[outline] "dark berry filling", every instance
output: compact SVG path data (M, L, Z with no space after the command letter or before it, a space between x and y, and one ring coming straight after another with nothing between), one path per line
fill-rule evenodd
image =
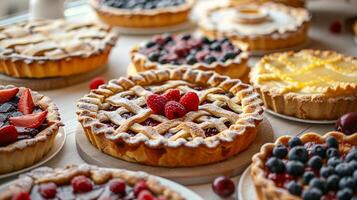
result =
M151 0L147 1L143 0L102 0L102 4L108 6L117 8L122 9L129 9L148 10L155 9L164 8L182 5L187 1L185 0Z

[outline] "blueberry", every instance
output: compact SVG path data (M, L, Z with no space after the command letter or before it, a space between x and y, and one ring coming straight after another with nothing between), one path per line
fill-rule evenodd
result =
M322 159L320 159L322 158L318 156L314 156L310 158L308 162L308 165L314 169L320 169L322 167L323 163Z
M195 55L190 54L192 55L187 56L186 60L187 64L192 65L196 63L197 63L197 59L196 59Z
M221 45L219 42L215 42L210 45L210 49L214 51L221 51L222 50Z
M302 146L297 146L295 147L294 147L290 150L288 154L288 158L289 160L293 160L300 161L304 163L308 160L308 153L306 149Z
M344 177L340 179L339 184L339 188L351 188L349 189L354 190L356 187L356 185L354 181L351 177Z
M325 178L327 178L335 173L335 171L333 167L329 166L325 166L321 168L320 171L320 175Z
M338 165L337 165L335 169L335 170L340 177L349 176L351 176L353 172L353 169L346 163L342 163Z
M353 192L348 188L344 188L344 189L338 191L337 194L337 199L340 200L351 200L353 196Z
M357 170L357 161L353 160L348 163L348 164L353 170L353 171Z
M288 161L286 168L288 173L293 176L301 176L304 172L304 164L298 161Z
M335 167L339 164L343 162L338 158L336 157L331 157L333 158L329 158L327 162L328 166Z
M165 42L166 43L167 43L173 40L173 38L170 34L166 33L164 34L162 35L164 36L162 36Z
M309 186L315 188L316 188L323 192L325 192L327 188L327 184L325 180L320 178L314 178L310 181Z
M230 59L233 59L238 55L234 52L226 52L221 59L223 62L224 62Z
M302 197L303 195L303 200L320 200L321 196L322 198L322 193L319 189L315 188L310 188L304 191Z
M290 181L287 185L286 187L291 194L298 196L300 196L302 192L302 186L300 185L295 181Z
M337 191L339 186L339 182L340 180L338 176L336 175L332 175L328 177L327 180L327 188L330 192L330 190Z
M286 157L288 153L288 149L283 145L281 144L279 144L273 148L273 156L277 157L278 158L282 159Z
M211 40L209 38L205 37L203 37L202 40L203 43L206 44L210 44L211 42Z
M348 154L346 156L345 160L348 162L353 161L351 160L357 161L357 151L350 150Z
M296 137L292 137L288 142L288 146L291 148L295 147L296 146L301 146L302 144L301 140L297 137L295 136Z
M213 56L209 55L205 57L204 62L210 64L211 64L216 61L218 60Z
M338 150L335 148L329 148L328 150L327 148L326 155L328 158L335 157L339 157L340 156Z
M339 144L336 138L335 138L331 136L330 136L326 139L326 143L329 148L333 148L338 149L339 145Z
M191 36L190 34L184 34L180 36L180 39L183 40L188 40L192 37Z
M157 62L158 61L160 56L159 53L153 52L151 53L150 53L148 57L150 61Z
M355 171L354 171L353 175L353 179L355 183L356 186L357 184L357 170Z
M312 155L314 155L318 156L322 158L325 158L326 154L326 150L324 146L320 145L315 145L312 150Z
M285 171L285 166L282 160L279 159L274 157L270 157L266 163L266 165L270 171L270 172L275 173L281 173Z
M150 48L156 45L157 44L153 41L148 41L145 46L146 48Z
M309 184L310 181L314 178L315 178L315 174L311 171L307 171L305 172L304 172L303 176L303 180L305 184Z

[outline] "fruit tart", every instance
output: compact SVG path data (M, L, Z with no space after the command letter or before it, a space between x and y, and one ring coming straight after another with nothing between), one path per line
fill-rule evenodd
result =
M249 68L247 64L248 57L248 53L243 51L247 47L234 45L226 38L216 40L216 39L211 40L205 37L196 37L190 34L174 35L165 34L155 36L150 40L140 45L134 47L131 52L131 60L137 71L141 72L142 71L168 68L173 69L182 66L205 71L214 71L220 74L227 75L233 78L248 78Z
M274 2L279 3L294 7L304 7L305 5L305 0L230 0L233 5L244 5L248 4L257 3Z
M258 92L263 100L266 108L278 113L303 119L318 120L334 120L346 113L350 112L357 111L357 58L348 57L331 51L308 50L304 50L296 53L292 52L278 53L265 56L256 65L252 70L250 76L251 82Z
M59 199L70 200L70 199L93 200L115 200L119 199L128 200L184 200L184 198L177 192L159 183L157 179L143 172L134 172L118 169L99 168L95 166L83 165L76 166L75 165L54 169L46 167L38 168L28 173L23 175L18 179L11 183L7 190L0 195L0 199L5 200L22 200Z
M251 86L243 83L239 79L234 79L211 72L181 68L143 72L127 78L123 77L112 81L87 95L79 101L77 115L89 141L102 152L127 161L141 163L154 166L163 166L172 167L201 165L224 160L246 149L256 138L258 125L262 119L261 101Z
M308 41L308 34L307 34L310 22L310 16L307 10L303 8L295 8L280 4L270 2L262 4L234 5L226 3L212 1L207 3L209 5L204 5L199 9L198 18L199 18L198 23L202 32L207 36L211 38L215 38L225 36L231 39L233 42L238 41L247 43L251 51L265 51L278 50L295 47L301 45L302 45Z
M4 26L0 26L0 72L9 76L24 78L36 78L61 77L90 72L103 66L107 61L108 56L115 42L117 37L109 27L89 22L73 22L62 19L57 20L38 20L25 22Z
M141 28L160 27L171 26L183 23L189 20L189 16L195 0L153 0L149 1L135 0L91 0L91 4L97 13L98 17L103 21L108 24L116 26L134 28Z
M338 132L329 132L323 136L313 133L307 133L299 137L282 136L274 143L268 143L263 146L258 154L254 155L251 169L251 173L258 197L261 200L327 200L351 200L357 198L357 134L346 136L342 133Z
M0 174L16 171L32 165L41 159L47 154L53 145L57 134L61 125L58 110L54 103L47 97L32 91L26 88L19 88L11 86L0 86Z

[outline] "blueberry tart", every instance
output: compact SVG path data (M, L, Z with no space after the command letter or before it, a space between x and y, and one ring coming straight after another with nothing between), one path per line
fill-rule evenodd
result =
M189 21L189 16L195 0L153 0L149 1L135 0L91 0L91 5L96 11L99 18L106 23L115 26L134 28L140 28L161 27L177 25Z
M41 159L47 154L53 145L56 136L61 125L58 110L54 103L47 97L32 91L26 88L19 88L11 86L0 86L0 174L7 173L25 168L35 163Z
M25 174L10 184L8 188L0 194L0 199L5 200L27 200L58 199L69 200L73 199L90 200L115 200L119 199L128 200L184 200L184 198L177 192L163 185L155 178L143 172L134 172L118 169L114 169L100 168L95 166L83 165L77 166L73 165L68 167L54 169L46 167L39 168Z
M243 50L247 47L234 45L227 39L215 39L211 40L205 37L198 37L187 34L179 35L171 35L167 34L163 35L154 36L151 40L133 48L131 52L131 60L137 71L141 72L142 71L169 68L175 68L184 66L195 69L199 69L205 71L214 71L220 74L227 75L233 78L239 78L244 79L248 78L249 68L247 65L248 53Z
M313 133L307 133L299 137L282 136L274 143L264 144L259 153L254 155L251 169L251 173L258 196L260 200L301 200L351 200L357 198L357 134L347 136L339 132L329 132L323 136Z
M183 166L196 166L216 162L227 159L246 149L255 140L257 133L257 127L262 119L261 101L251 86L243 83L239 79L234 79L211 72L181 68L176 69L150 70L127 78L123 77L112 81L96 90L92 91L78 102L78 118L89 141L102 152L127 161L156 166L178 167Z

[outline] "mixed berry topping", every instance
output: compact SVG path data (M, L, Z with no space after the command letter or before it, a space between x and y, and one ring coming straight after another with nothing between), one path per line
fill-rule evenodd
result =
M355 133L357 133L357 112L350 112L340 117L336 122L335 129L338 131L343 133L347 135L351 135Z
M266 177L274 182L277 187L285 188L292 194L300 197L304 200L349 200L357 198L357 146L342 147L336 138L329 136L322 145L314 142L308 142L304 144L298 137L294 137L289 140L287 145L279 144L273 148L271 157L266 162Z
M179 35L175 36L173 35L166 34L160 35L154 37L140 48L139 53L146 55L151 62L156 62L162 64L182 65L185 64L193 65L197 63L203 63L210 64L216 62L221 62L223 63L229 60L235 59L241 52L241 50L235 46L226 38L217 40L211 40L205 37L194 37L188 34Z
M107 6L113 7L121 9L136 9L141 10L145 9L146 10L164 8L182 5L187 1L185 0L152 0L148 1L142 0L103 0L102 3L103 4Z

